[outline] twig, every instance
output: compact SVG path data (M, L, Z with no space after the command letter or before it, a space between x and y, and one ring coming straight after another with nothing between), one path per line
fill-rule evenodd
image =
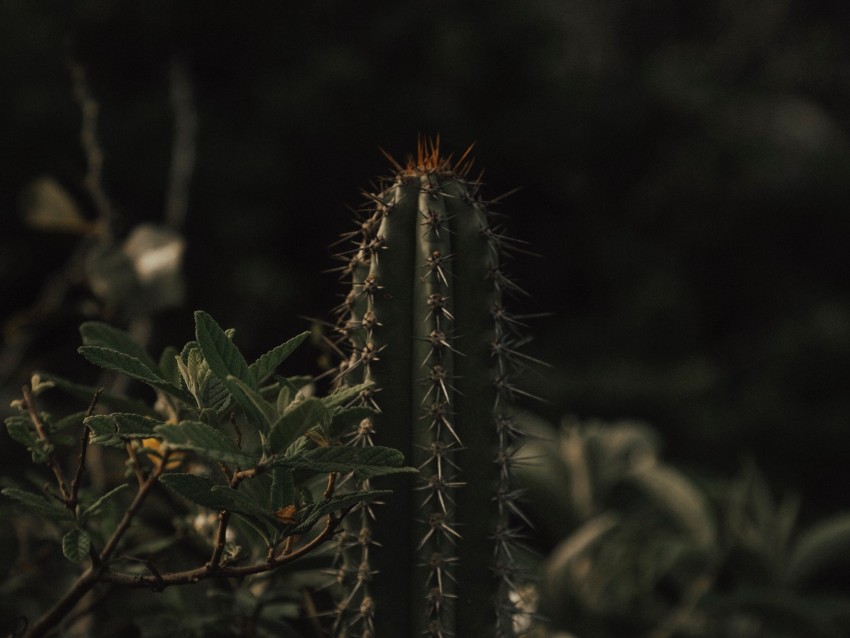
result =
M45 427L37 413L36 405L29 387L25 385L21 389L25 405L33 424L40 439L49 445L50 440ZM68 508L73 510L71 504L71 497L66 480L53 453L51 451L47 457L46 463L55 476L63 501Z
M208 572L218 569L226 543L226 534L231 512L225 510L219 511L219 520L214 543L212 554L205 568ZM236 489L244 477L237 469L230 480L230 485L231 489Z
M141 484L134 499L130 505L113 533L100 553L100 558L101 562L106 563L109 559L129 526L133 518L143 503L148 494L155 484L167 465L169 455L169 451L165 450L163 454L162 462L155 466L144 483Z
M351 508L347 508L337 517L331 515L327 517L326 524L321 533L294 551L287 554L281 553L268 560L250 565L240 566L221 565L214 571L208 570L206 565L186 571L161 574L159 580L149 575L132 574L108 570L103 571L100 577L100 581L131 587L138 587L167 586L196 583L202 580L217 577L243 577L272 571L305 555L317 548L333 535L338 525Z
M69 508L74 509L78 502L78 494L82 479L85 469L87 452L89 440L89 428L84 422L81 438L80 450L77 469L72 481L70 489L70 495ZM96 406L100 395L105 389L101 388L96 391L84 416L84 420L92 415Z

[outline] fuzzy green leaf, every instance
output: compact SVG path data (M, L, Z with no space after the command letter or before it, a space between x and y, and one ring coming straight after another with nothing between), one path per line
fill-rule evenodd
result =
M212 488L212 493L226 504L225 509L235 512L265 519L271 520L271 513L264 507L245 493L222 485L217 485Z
M255 381L258 385L270 377L281 363L309 336L310 332L304 332L292 338L259 357L256 361L249 366L250 370Z
M213 373L222 381L226 380L228 376L232 375L252 388L256 389L254 378L243 356L224 331L209 314L202 311L195 311L195 317L197 342L204 357Z
M271 473L272 480L269 495L269 501L270 509L274 512L285 506L293 503L294 499L294 483L292 473L288 468L279 467L272 470Z
M160 476L159 481L173 492L195 504L215 510L222 510L227 509L227 501L218 494L212 492L212 488L218 485L211 480L203 476L184 473L167 473Z
M50 425L50 429L51 433L58 432L82 424L86 414L86 411L80 411L69 415Z
M157 373L137 358L112 349L96 346L81 346L77 351L92 363L101 367L122 373L132 378L139 380L180 400L187 403L192 403L191 398L186 393L176 386L168 382Z
M298 514L298 522L284 528L282 534L288 536L307 532L324 517L333 513L348 509L361 502L374 500L392 493L388 490L373 490L364 492L358 492L337 496L307 506Z
M116 437L122 440L151 438L156 436L156 427L165 424L160 420L132 413L114 413L106 415L96 415L86 418L84 422L91 430L95 438L107 437L106 438Z
M121 353L137 359L153 372L159 368L148 353L125 332L104 323L103 322L84 322L79 329L84 346L95 346L117 351Z
M207 459L238 464L244 467L250 467L255 463L256 459L238 448L234 442L223 433L204 423L196 421L183 421L175 425L165 424L155 427L155 433L173 449L192 451Z
M264 432L277 420L277 414L274 406L264 399L259 393L237 378L231 375L225 380L225 384L230 391L232 395L242 406L248 414L259 415L265 425Z
M31 447L35 445L38 439L38 435L34 429L29 418L22 416L17 415L6 418L5 422L7 431L12 439L27 447Z
M269 467L287 467L294 470L305 470L318 473L338 472L343 473L353 472L362 479L385 475L400 473L417 473L416 468L404 467L404 456L399 450L378 446L366 447L334 446L314 448L297 456L273 460L269 463Z
M42 495L15 488L8 487L3 489L0 493L17 501L28 508L48 518L55 520L74 520L70 511L58 503L51 500Z
M270 427L269 444L272 452L277 453L283 451L300 436L323 420L328 411L322 400L310 397L293 405Z
M85 522L90 518L97 515L109 502L129 488L129 484L124 483L111 490L99 498L91 505L81 512L81 522Z
M66 558L73 562L78 563L83 561L88 557L91 545L91 538L87 532L78 528L74 528L65 534L62 540L62 551Z

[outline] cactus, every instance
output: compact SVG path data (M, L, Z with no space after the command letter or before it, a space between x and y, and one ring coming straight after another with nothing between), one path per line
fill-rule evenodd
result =
M343 279L352 286L337 311L342 359L338 378L346 385L373 382L363 401L379 413L364 420L351 445L389 445L403 450L421 474L395 482L393 500L380 508L363 507L358 525L340 537L334 572L343 592L337 606L334 636L512 636L515 607L508 595L517 589L518 568L514 548L520 534L510 521L520 514L510 482L512 465L519 438L510 407L515 391L512 379L524 356L517 352L519 322L503 308L503 293L519 289L501 270L502 255L517 245L492 225L487 203L479 197L480 180L468 180L471 146L456 163L440 154L439 141L420 141L416 158L409 158L405 167L392 159L394 175L379 182L379 193L369 194L358 229L342 237L355 247L343 256Z

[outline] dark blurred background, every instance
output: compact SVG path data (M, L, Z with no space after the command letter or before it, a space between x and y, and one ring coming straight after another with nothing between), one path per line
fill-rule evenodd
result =
M335 265L329 245L352 225L351 212L374 177L390 169L379 147L400 158L415 149L417 136L440 134L444 149L458 154L474 141L488 196L522 188L498 206L508 230L542 256L517 256L510 268L530 295L512 305L518 313L552 313L533 322L535 339L526 350L555 366L526 382L547 400L529 407L555 422L562 416L644 419L660 430L667 458L698 473L726 475L751 455L779 490L800 489L807 518L850 506L850 295L848 196L850 192L850 4L804 0L645 0L345 2L340 1L223 3L0 0L0 320L4 325L3 405L36 367L71 376L94 374L76 354L78 325L91 307L80 293L50 315L24 312L39 300L43 283L66 264L80 237L36 228L21 215L21 196L36 177L50 176L75 198L87 219L96 213L84 186L86 159L79 142L81 109L74 99L68 61L80 64L99 107L98 134L104 156L103 185L116 211L114 234L119 240L141 221L162 221L173 134L168 78L173 60L181 60L191 82L198 123L197 154L186 221L185 304L155 315L152 346L183 343L192 334L191 309L202 308L238 331L237 342L254 355L311 325L304 317L328 317L341 289L325 270ZM305 350L296 372L318 372L319 350ZM4 444L5 467L21 450Z

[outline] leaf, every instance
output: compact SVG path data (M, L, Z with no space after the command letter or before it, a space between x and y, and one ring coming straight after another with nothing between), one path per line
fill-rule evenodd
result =
M91 540L89 534L85 531L78 528L74 528L64 535L62 542L62 551L66 558L73 562L78 563L83 561L88 557L91 545Z
M51 500L42 495L15 488L9 487L3 489L0 493L17 501L28 508L46 517L56 520L73 520L73 516L70 511L58 503Z
M11 438L21 444L27 447L33 447L38 440L38 436L31 423L30 419L26 417L17 415L6 418L5 422L7 431Z
M256 384L260 384L271 376L277 368L310 334L309 331L300 334L279 345L261 356L253 363L249 367Z
M269 491L269 506L272 511L276 511L294 501L294 483L291 470L283 467L279 467L271 470L271 487Z
M272 467L285 467L295 470L306 470L318 473L338 472L343 473L353 472L362 479L397 473L417 473L416 468L404 467L404 456L399 450L379 446L363 447L335 446L315 448L296 456L273 460L267 466Z
M158 367L146 350L136 342L127 333L105 323L90 321L82 324L79 329L84 346L95 346L113 350L137 359L151 371L157 371Z
M274 407L257 392L236 377L229 375L225 381L226 385L234 397L243 407L247 413L260 416L265 426L264 431L277 421L277 414Z
M212 488L218 485L206 477L184 473L168 473L160 476L159 481L173 492L195 504L215 510L222 510L227 509L227 501L218 494L212 492Z
M244 493L227 486L217 485L212 488L212 493L223 500L227 510L263 519L272 519L272 514L266 508Z
M104 368L119 372L143 382L172 396L186 403L193 403L190 397L182 390L161 377L137 358L112 349L96 346L81 346L77 351L94 364Z
M81 425L86 414L86 411L80 411L64 417L54 424L51 424L50 429L51 433L57 432L75 426Z
M254 378L244 358L228 336L209 314L202 311L195 311L195 317L197 342L204 357L211 370L220 380L225 381L230 374L235 377L253 389L257 389Z
M282 532L284 536L290 536L307 532L322 518L332 513L347 509L361 502L370 501L392 493L388 490L371 490L373 491L358 492L336 496L329 499L305 506L298 515L298 522L293 525L288 525Z
M238 464L244 467L254 465L256 461L254 457L239 449L233 441L220 431L204 423L197 421L183 421L175 425L165 424L156 427L155 431L172 449L192 451L207 459Z
M99 498L91 505L81 512L81 522L85 522L90 518L97 515L109 502L111 500L129 488L129 484L126 483L119 485Z
M269 438L269 445L273 453L281 452L305 432L323 420L328 411L322 400L310 397L295 404L290 404L290 409L281 416L271 427Z
M846 567L850 562L850 514L844 513L815 524L800 535L787 562L786 577L787 582L800 586L820 572L829 570L837 565Z
M106 415L96 415L86 418L84 422L91 430L94 437L116 437L122 440L151 438L155 436L157 427L165 424L160 420L131 413L114 413Z

